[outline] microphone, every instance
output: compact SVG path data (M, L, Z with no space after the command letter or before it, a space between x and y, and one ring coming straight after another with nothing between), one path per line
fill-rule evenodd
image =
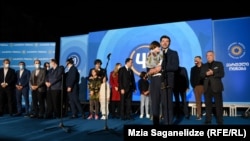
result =
M110 59L111 54L110 52L107 56L108 59Z

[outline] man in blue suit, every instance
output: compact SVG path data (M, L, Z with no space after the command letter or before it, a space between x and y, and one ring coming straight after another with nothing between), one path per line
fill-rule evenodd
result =
M81 115L83 119L84 118L83 107L82 109L81 104L79 98L79 83L80 75L77 68L74 66L74 62L72 58L71 58L67 60L68 73L67 71L66 76L65 82L66 84L66 90L68 95L69 101L70 106L72 114L71 118L77 118L78 116L78 111Z
M17 113L13 116L21 116L22 114L22 96L23 96L25 104L25 115L23 116L28 116L29 114L29 110L30 106L29 101L29 81L31 73L28 69L25 68L25 62L21 61L20 63L19 61L19 67L20 69L16 71L16 93L17 109Z

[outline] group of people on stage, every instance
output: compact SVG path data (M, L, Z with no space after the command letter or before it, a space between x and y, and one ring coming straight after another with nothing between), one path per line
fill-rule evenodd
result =
M66 61L67 73L65 73L65 68L63 66L59 66L56 59L51 59L50 62L45 62L42 68L40 60L34 60L34 70L31 71L26 68L25 62L21 61L19 63L19 69L15 71L14 69L10 67L10 59L3 59L3 68L0 69L0 80L1 84L0 91L0 116L3 116L4 113L7 113L11 116L23 116L33 118L61 118L64 114L64 110L61 110L69 103L72 113L72 118L77 117L79 111L82 115L83 113L79 98L79 74L78 69L74 66L74 62L72 58L71 58ZM25 107L24 112L22 109L22 99L24 99ZM29 101L29 93L31 92L32 101ZM65 99L68 99L68 102L65 102ZM64 87L65 89L66 92L64 92ZM8 109L8 111L4 110Z
M152 41L149 47L150 50L147 56L146 63L147 70L146 71L146 76L144 71L140 74L141 79L139 81L139 88L141 95L141 106L140 108L141 112L140 117L141 119L146 111L146 117L150 117L148 111L149 110L148 106L149 104L152 114L153 125L157 125L161 124L168 125L174 124L174 115L179 116L183 113L185 118L189 119L189 115L188 106L186 99L186 93L189 89L189 80L194 91L197 109L196 119L200 121L202 117L201 108L202 100L202 96L204 93L205 101L205 110L206 114L205 119L205 124L212 124L212 117L213 101L215 104L216 112L215 112L217 124L223 124L223 100L222 93L224 89L222 79L224 76L224 67L222 62L215 60L215 55L213 51L207 51L206 56L207 62L203 64L201 56L195 56L195 66L192 67L190 73L190 81L188 75L186 68L179 65L179 59L178 52L170 48L171 39L168 36L164 35L160 37L160 42L156 41ZM173 95L175 99L175 106L177 109L174 108ZM149 83L145 81L147 75ZM180 103L180 96L182 100L182 103ZM180 109L181 105L184 108Z
M113 118L120 118L123 120L128 120L132 119L132 99L133 93L137 90L136 83L138 83L138 88L141 94L140 117L152 118L153 125L157 125L161 124L168 125L174 124L174 114L180 115L182 111L188 120L189 114L186 98L186 93L188 90L190 81L194 91L197 109L197 120L201 120L202 116L201 107L201 100L203 93L205 98L205 109L206 115L205 120L205 124L210 124L212 120L212 104L215 103L216 111L215 115L218 124L223 124L223 100L222 96L223 88L222 79L224 76L224 68L221 62L215 60L215 55L213 51L207 51L206 57L208 62L203 63L201 56L194 56L195 65L191 68L190 75L190 79L188 79L188 74L185 67L180 66L178 52L170 48L171 41L170 37L164 35L160 37L160 41L152 41L149 47L146 62L146 70L141 72L139 81L135 83L135 78L133 70L133 58L126 58L123 65L118 61L108 76L106 69L101 67L102 63L101 59L96 59L94 63L95 67L91 68L87 80L87 85L89 97L89 114L87 119L108 119L109 115ZM80 76L72 58L66 60L66 68L59 66L56 59L52 59L48 62L44 63L44 67L41 67L41 60L34 60L34 70L30 72L25 66L25 62L19 62L19 70L16 71L10 67L10 59L3 60L3 66L0 70L0 116L4 115L7 104L9 116L28 116L32 118L59 118L63 116L63 108L69 106L72 114L70 118L76 118L80 115L84 118L84 112L79 99L79 82ZM22 111L22 96L25 103L25 112ZM30 106L29 95L30 90L32 95L32 101ZM174 111L174 104L173 99L174 98L178 109ZM182 106L178 105L180 101L181 96ZM183 106L183 110L179 108Z

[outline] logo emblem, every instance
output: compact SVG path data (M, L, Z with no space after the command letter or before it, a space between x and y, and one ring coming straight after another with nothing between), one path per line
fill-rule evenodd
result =
M72 58L74 62L75 67L78 67L81 61L80 59L80 55L78 53L74 52L74 53L69 54L67 58L70 59L68 58Z
M245 47L242 43L238 43L234 42L235 43L230 44L228 48L228 54L230 57L234 59L238 59L242 58L245 54Z
M133 59L133 66L132 68L133 72L139 76L141 71L146 71L146 62L145 64L146 60L147 54L149 51L149 45L141 45L137 47L130 53L130 58Z

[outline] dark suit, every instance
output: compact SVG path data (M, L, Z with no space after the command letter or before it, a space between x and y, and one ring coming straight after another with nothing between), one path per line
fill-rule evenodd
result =
M179 66L179 57L177 52L169 48L167 51L167 53L164 53L164 55L162 65L162 71L163 69L162 76L162 81L165 83L166 87L166 88L161 90L162 94L161 95L161 99L163 118L163 124L170 125L168 124L173 124L173 95L174 79L175 71L177 71ZM152 99L152 103L153 101L155 99ZM159 101L155 102L157 103L158 102L159 104ZM155 110L154 108L153 110ZM156 120L155 122L157 122ZM159 117L159 114L158 115ZM157 121L157 118L156 119Z
M46 74L46 70L41 68L40 67L39 72L36 76L36 69L32 71L30 79L30 86L38 86L38 89L34 90L32 90L32 104L33 112L31 116L32 117L37 117L37 116L42 118L44 116L45 110L45 103L46 87L45 82Z
M222 79L224 76L224 67L222 63L218 61L215 61L211 63L206 63L202 66L201 71L201 76L204 80L204 91L206 110L206 122L211 122L212 118L212 109L213 97L215 102L216 112L217 122L218 124L223 123L223 103L222 92L224 89L222 81ZM213 72L213 75L211 76L207 76L206 73L210 68Z
M17 70L16 73L16 85L22 86L22 89L20 90L16 89L16 93L17 107L17 112L18 114L22 113L21 108L22 110L22 96L23 96L25 103L25 114L29 114L29 110L30 106L29 101L29 81L31 73L29 70L25 69L24 69L20 78L20 70Z
M136 89L136 84L134 74L132 70L130 69L128 69L124 66L119 69L118 74L119 91L123 90L121 89L125 90L125 93L123 94L121 94L121 105L120 109L121 113L121 118L123 119L127 118L130 119L131 113L132 95L133 93ZM126 114L126 117L125 116Z
M80 114L84 115L83 111L83 107L82 109L79 98L79 83L80 75L77 68L75 66L71 66L67 73L65 81L66 81L66 90L69 86L71 88L71 92L68 92L69 103L71 108L72 113L72 117L73 116L77 117L78 114L77 111L81 113Z
M176 112L177 116L180 116L181 112L182 111L183 111L186 118L188 118L189 117L188 106L186 98L186 92L189 88L189 80L187 71L185 67L179 67L177 71L175 73L175 83L173 91L174 93L176 108ZM182 100L182 103L180 103L180 102L180 95ZM180 109L182 104L183 108L183 110Z
M61 116L61 105L62 87L62 78L64 74L64 67L60 66L58 66L54 69L55 68L51 68L48 72L46 76L46 82L50 82L51 84L49 88L47 87L46 99L47 107L47 111L46 115L49 119L49 117L53 117L53 112L54 114L54 116L58 118Z
M12 116L14 108L14 104L15 96L14 98L15 92L15 85L16 79L15 70L11 68L8 68L8 71L4 79L4 68L1 68L0 71L0 84L4 82L8 84L5 88L4 88L0 86L0 115L4 114L4 107L7 100L8 106L8 111L11 116Z

